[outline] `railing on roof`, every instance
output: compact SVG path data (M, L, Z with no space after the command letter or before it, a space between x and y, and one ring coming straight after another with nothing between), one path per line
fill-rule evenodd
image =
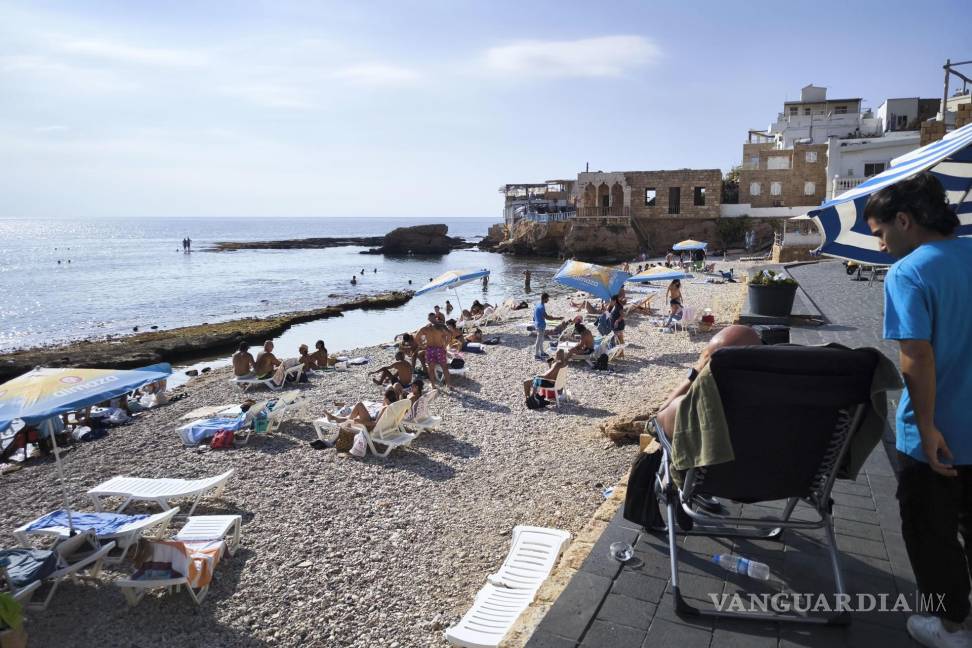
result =
M834 176L832 186L831 199L836 197L845 192L856 187L868 179L866 178L842 178L838 176Z

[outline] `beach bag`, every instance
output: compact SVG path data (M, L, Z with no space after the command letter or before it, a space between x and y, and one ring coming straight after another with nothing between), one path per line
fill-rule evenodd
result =
M224 429L216 432L211 441L210 446L213 449L225 449L234 447L234 433L232 430Z
M367 449L367 443L364 434L359 431L354 437L353 445L350 450L350 454L356 457L362 458L366 455Z
M628 480L623 515L625 519L649 529L660 521L661 517L657 499L654 492L656 475L660 467L663 452L657 451L653 453L640 452L632 465Z
M338 434L335 443L335 447L338 452L347 452L351 450L355 439L355 431L351 429L341 426L338 430Z
M460 358L453 358L450 363L450 369L462 369L465 364L464 360Z
M595 370L608 370L608 357L606 353L603 353L595 360L594 367Z

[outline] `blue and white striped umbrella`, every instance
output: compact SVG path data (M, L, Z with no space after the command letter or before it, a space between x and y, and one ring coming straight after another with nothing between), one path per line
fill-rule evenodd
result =
M451 270L444 273L437 277L415 292L416 297L417 296L440 289L452 289L464 284L481 279L481 278L490 274L489 270L483 269L481 270Z
M879 240L871 234L864 217L864 211L870 195L883 188L927 170L937 177L945 189L949 203L955 206L960 222L958 236L972 235L972 134L972 123L948 134L945 138L894 159L888 169L808 213L807 217L815 221L825 241L814 253L852 260L869 265L887 265L896 261L890 255L879 250Z

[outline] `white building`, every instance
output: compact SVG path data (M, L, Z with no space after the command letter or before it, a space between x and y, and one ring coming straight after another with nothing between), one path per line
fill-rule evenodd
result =
M801 89L801 97L799 101L786 101L776 119L768 128L767 133L783 149L791 149L796 141L818 144L826 143L830 137L872 136L881 133L881 123L868 111L861 113L861 98L827 99L827 89L810 84Z
M883 137L846 139L831 138L828 144L827 175L827 198L831 199L863 182L867 178L882 172L887 169L893 159L905 154L919 147L921 134L917 131L887 132Z
M877 118L881 123L881 132L904 131L918 131L922 121L935 117L940 108L940 100L916 98L897 98L885 100L878 109Z

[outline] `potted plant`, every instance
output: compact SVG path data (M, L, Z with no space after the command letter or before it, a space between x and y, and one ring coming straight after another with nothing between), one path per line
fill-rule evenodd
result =
M4 592L0 592L0 648L25 648L27 644L27 635L23 628L23 618L21 605L15 600L11 594Z
M798 283L787 275L770 270L761 270L750 279L748 289L750 309L753 314L771 316L790 316Z

